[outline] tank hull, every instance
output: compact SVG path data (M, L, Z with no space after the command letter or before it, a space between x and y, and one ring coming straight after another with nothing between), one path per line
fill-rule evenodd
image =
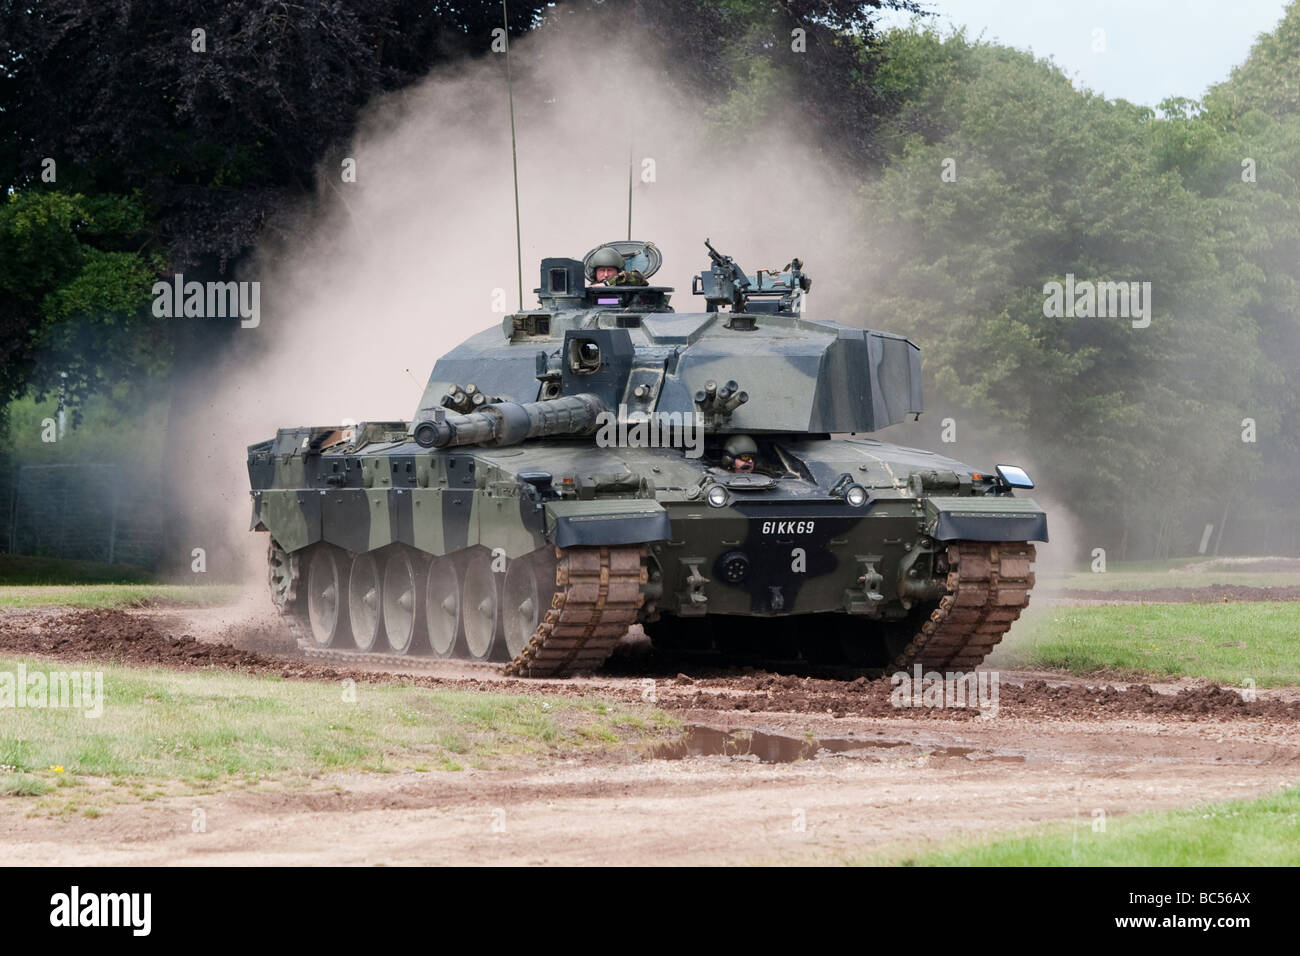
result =
M979 663L1029 601L1035 540L1046 540L1045 516L1036 504L952 459L869 439L778 437L764 443L768 474L737 474L676 448L600 447L590 439L535 439L510 447L424 448L406 436L404 422L341 428L288 429L249 450L254 528L271 536L272 599L322 647L493 660L524 676L558 675L596 669L635 624L659 644L704 646L757 663L797 660L890 669L913 666L966 668Z

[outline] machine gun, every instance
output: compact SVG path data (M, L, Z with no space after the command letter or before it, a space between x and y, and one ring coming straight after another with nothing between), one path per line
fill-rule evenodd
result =
M732 257L722 254L712 246L707 237L704 241L713 264L709 273L699 273L695 280L693 292L704 295L710 312L717 311L718 304L727 303L735 313L745 311L747 293L751 285L749 278Z
M774 313L801 314L803 295L811 290L811 279L803 270L803 261L795 257L781 270L761 270L752 278L730 257L719 252L706 237L705 244L712 261L711 271L699 273L693 281L692 293L704 295L708 312L716 312L721 305L727 305L733 313ZM736 319L727 327L751 330L755 327L752 321Z

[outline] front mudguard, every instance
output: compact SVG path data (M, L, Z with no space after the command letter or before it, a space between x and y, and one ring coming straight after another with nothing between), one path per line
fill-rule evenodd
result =
M1048 542L1046 513L1031 499L1006 496L966 496L962 497L930 497L925 502L927 533L936 540Z
M557 547L628 545L670 540L671 528L668 513L658 502L650 499L595 499L591 500L559 500L546 503L546 537Z

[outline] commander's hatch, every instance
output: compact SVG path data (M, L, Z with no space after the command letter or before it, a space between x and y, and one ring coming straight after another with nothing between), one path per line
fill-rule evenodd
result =
M619 240L604 243L588 251L583 259L585 277L589 283L595 281L594 268L591 264L592 257L602 248L612 248L624 259L623 272L638 272L647 280L658 271L662 264L662 253L653 242L634 240Z
M669 300L674 288L647 284L595 284L595 268L590 261L600 249L610 248L617 252L623 259L622 274L626 276L637 276L647 282L662 266L662 253L653 242L637 240L617 240L604 243L588 251L583 259L583 276L589 285L584 289L583 307L609 310L670 311Z

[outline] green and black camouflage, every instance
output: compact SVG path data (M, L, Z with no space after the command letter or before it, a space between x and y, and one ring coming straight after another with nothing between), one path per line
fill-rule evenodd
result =
M502 660L522 674L560 674L597 667L634 624L659 644L717 649L756 660L834 661L869 667L970 667L980 661L1028 602L1034 541L1046 541L1046 514L1012 489L1030 484L1016 468L984 472L928 451L899 447L869 436L922 410L919 349L904 337L804 317L803 302L812 284L797 258L781 273L749 274L710 246L712 266L693 280L705 311L679 314L669 306L671 289L648 283L662 258L652 243L608 242L582 259L544 258L536 309L520 311L439 358L411 421L290 429L248 449L254 529L269 532L272 593L280 608L303 622L317 645ZM612 248L641 284L589 286L591 256Z

